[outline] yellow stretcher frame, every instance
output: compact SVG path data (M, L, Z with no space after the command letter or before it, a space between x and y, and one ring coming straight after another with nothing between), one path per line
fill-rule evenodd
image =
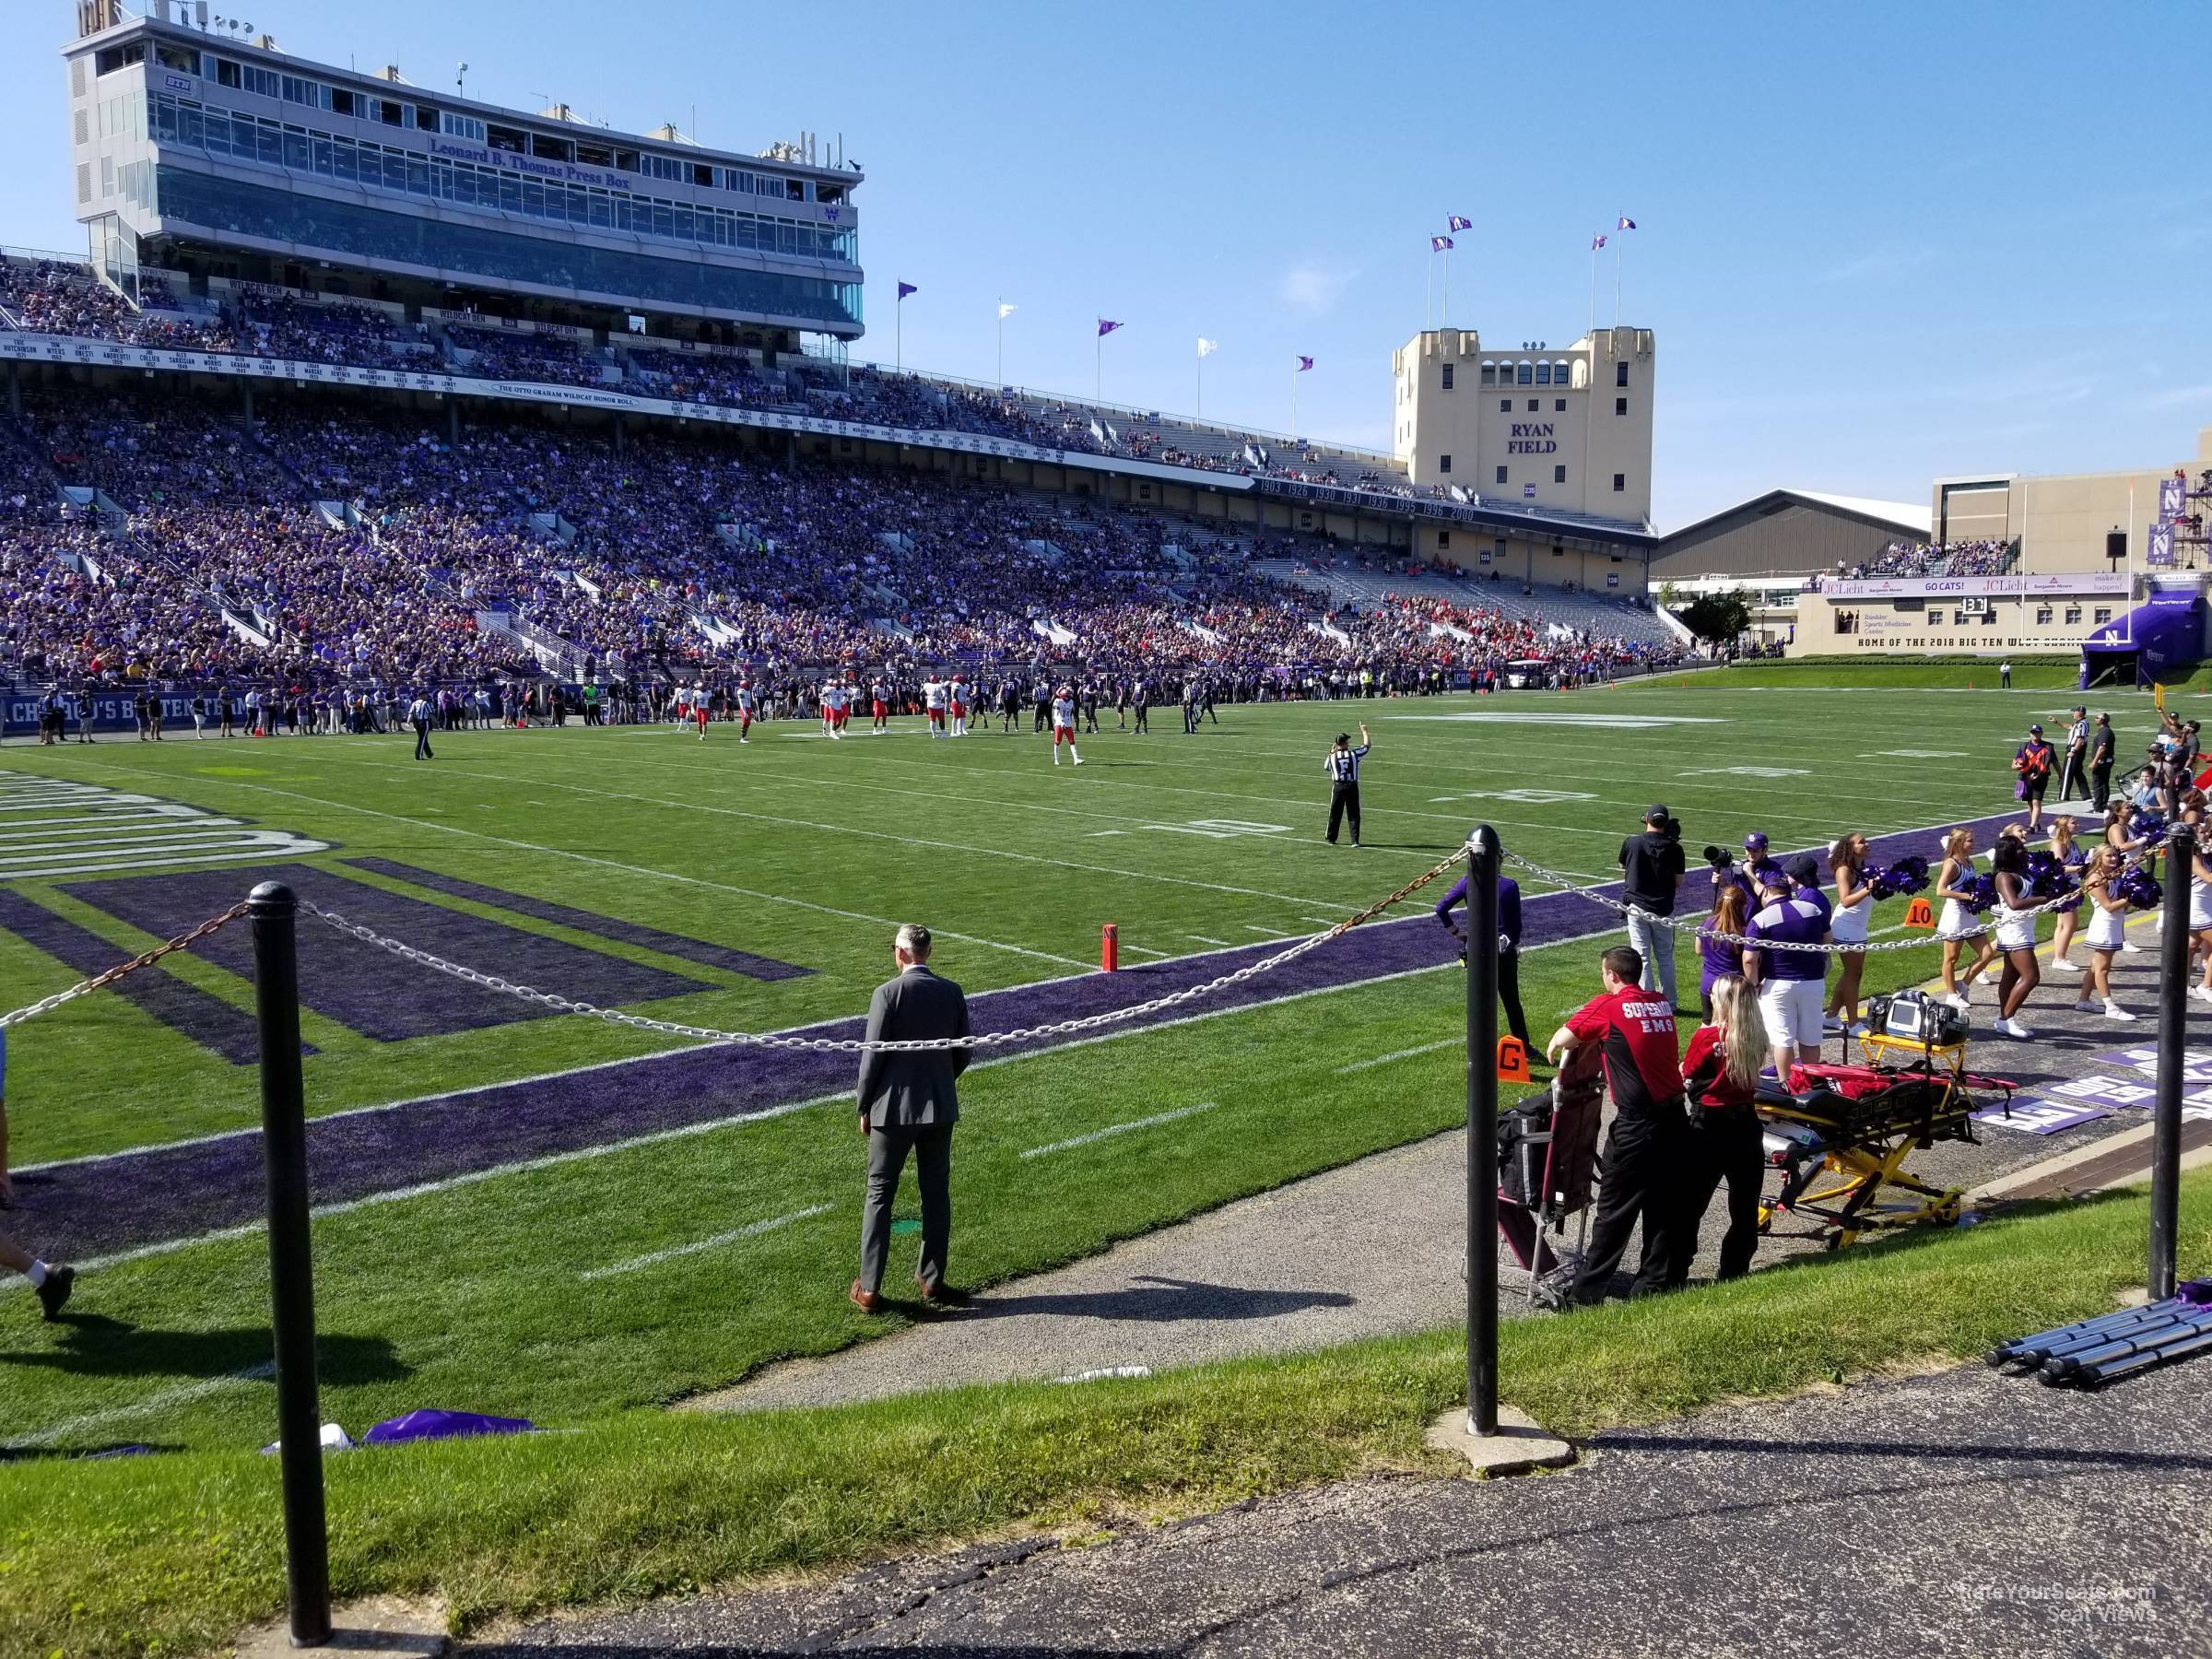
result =
M1935 1188L1903 1168L1909 1154L1938 1138L1971 1139L1970 1118L1975 1107L1961 1083L1966 1050L1965 1042L1933 1047L1909 1039L1870 1036L1861 1041L1869 1059L1904 1053L1924 1061L1925 1081L1943 1089L1936 1106L1889 1123L1854 1144L1827 1147L1817 1170L1803 1177L1790 1171L1780 1194L1760 1202L1759 1231L1768 1235L1778 1214L1805 1215L1820 1220L1826 1248L1836 1251L1865 1234L1926 1225L1952 1226L1959 1219L1964 1187ZM1761 1122L1790 1122L1832 1134L1834 1120L1762 1101L1757 1109ZM1808 1190L1821 1173L1840 1177L1833 1183Z

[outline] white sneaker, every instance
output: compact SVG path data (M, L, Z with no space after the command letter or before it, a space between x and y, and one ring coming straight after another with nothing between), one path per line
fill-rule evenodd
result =
M1966 995L1959 993L1953 993L1940 996L1937 1000L1954 1008L1963 1011L1970 1009L1971 1005Z
M2212 1003L2212 988L2200 984L2190 988L2189 996L2196 1000Z
M1074 766L1079 767L1083 763L1078 756L1073 762Z
M2053 971L2064 973L2080 973L2085 970L2064 956L2054 958L2046 965Z
M1823 1020L1823 1030L1827 1035L1841 1035L1845 1029L1843 1023L1839 1017L1832 1015L1825 1015Z
M2073 1006L2073 1011L2090 1014L2101 1013L2106 1006L2086 997Z
M2146 953L2147 947L2131 938L2124 940L2121 948L2124 953L2136 954Z
M1864 1039L1871 1034L1871 1030L1865 1021L1854 1021L1848 1029L1848 1034L1854 1039Z
M2102 1008L2106 1018L2117 1021L2131 1022L2137 1020L2139 1017L2124 1009L2115 1003L2107 1001Z
M1994 1022L1994 1030L1999 1034L2018 1040L2030 1039L2034 1032L2015 1020L2007 1020L2001 1018Z

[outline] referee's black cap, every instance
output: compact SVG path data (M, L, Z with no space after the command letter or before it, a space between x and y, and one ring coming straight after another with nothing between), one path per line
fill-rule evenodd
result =
M1336 746L1341 747L1348 746L1351 735L1347 733L1339 733L1335 739Z

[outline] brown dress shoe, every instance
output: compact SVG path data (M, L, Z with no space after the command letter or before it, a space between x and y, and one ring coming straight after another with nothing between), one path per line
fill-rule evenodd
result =
M871 1314L879 1312L883 1300L878 1293L865 1289L857 1278L852 1284L849 1292L849 1300L863 1312Z
M923 1299L926 1301L955 1305L968 1300L965 1293L948 1287L941 1281L925 1281L917 1275L915 1280Z

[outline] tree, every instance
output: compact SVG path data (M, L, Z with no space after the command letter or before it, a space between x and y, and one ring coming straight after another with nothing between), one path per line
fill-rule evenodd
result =
M1751 625L1751 606L1740 589L1724 593L1701 594L1678 610L1679 620L1700 640L1717 647L1731 646Z

